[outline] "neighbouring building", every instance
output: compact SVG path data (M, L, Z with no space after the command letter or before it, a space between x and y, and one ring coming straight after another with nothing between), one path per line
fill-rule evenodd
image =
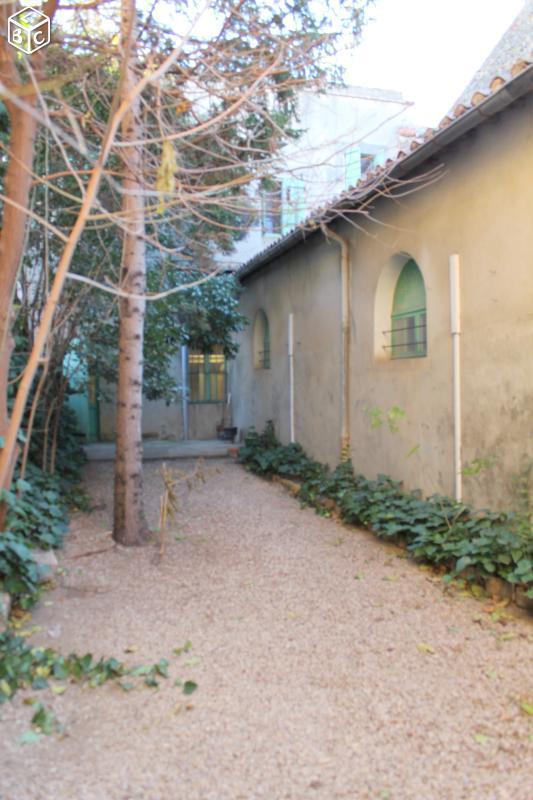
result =
M533 64L520 60L509 73L496 73L484 91L478 90L439 125L411 143L409 150L364 174L355 186L252 258L238 272L243 287L242 310L253 322L241 335L239 355L231 368L233 420L240 430L261 429L271 418L283 443L296 439L312 457L334 466L349 448L356 470L369 476L386 473L428 493L460 493L471 502L496 508L512 503L513 479L531 488L533 461ZM398 432L391 431L386 421L393 408L392 412Z
M326 202L333 196L353 185L370 169L384 163L402 147L416 132L411 119L411 103L405 100L399 91L357 86L330 87L325 92L303 91L298 96L298 116L293 126L300 131L299 137L286 144L277 158L277 171L267 190L255 184L250 191L250 204L255 211L252 224L245 237L237 243L234 251L222 260L233 268L240 266L307 217L310 212Z

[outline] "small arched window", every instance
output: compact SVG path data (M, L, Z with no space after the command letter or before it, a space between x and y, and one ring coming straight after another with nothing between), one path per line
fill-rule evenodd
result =
M395 359L404 358L421 357L427 355L427 326L425 285L421 271L414 260L410 259L404 265L398 277L394 293L391 320L391 357Z
M254 368L259 369L266 369L270 368L270 336L268 319L264 311L260 309L256 314L253 329L253 360Z

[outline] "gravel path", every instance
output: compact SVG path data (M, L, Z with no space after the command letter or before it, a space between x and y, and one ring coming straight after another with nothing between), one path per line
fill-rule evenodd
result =
M170 679L157 690L142 688L127 693L110 684L92 690L73 685L60 697L48 690L32 693L52 707L67 731L65 737L50 736L23 747L16 741L29 727L31 709L22 703L26 692L1 708L0 800L341 800L532 800L533 721L520 710L520 701L533 696L533 627L525 616L494 622L479 600L446 594L439 579L403 558L400 551L375 540L370 534L345 527L302 508L283 488L249 475L238 465L224 461L206 482L183 498L178 534L169 535L165 557L158 565L155 547L115 550L79 559L75 555L111 545L109 526L111 465L94 463L87 468L87 484L100 509L74 518L67 546L60 559L67 572L34 612L32 623L42 627L29 641L67 651L114 656L133 664L171 659ZM156 524L161 483L157 462L145 465L145 485L151 523ZM173 683L176 676L198 682L199 690L188 698ZM171 649L192 641L190 653L173 657Z

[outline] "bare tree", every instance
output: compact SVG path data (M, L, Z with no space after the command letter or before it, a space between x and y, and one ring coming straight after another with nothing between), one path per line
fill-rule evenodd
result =
M5 435L9 422L7 402L8 393L7 386L10 358L13 347L12 330L12 306L17 274L22 259L27 219L27 210L32 177L31 172L37 128L37 121L30 111L35 110L38 100L38 82L43 78L46 55L46 48L37 51L32 60L31 69L22 69L15 49L9 45L6 36L1 36L0 41L0 81L10 95L2 97L10 120L7 167L4 179L4 195L10 199L4 205L0 241L0 437ZM0 5L0 25L3 31L7 31L7 18L17 10L17 4L9 2ZM52 19L57 6L57 0L48 0L43 10ZM6 482L10 483L16 453L13 449L6 473ZM0 530L3 526L5 509L2 503L0 507ZM24 106L15 102L15 98L21 95L25 97Z
M91 83L81 74L75 82L66 78L51 91L35 83L36 102L30 104L2 83L0 90L15 106L50 133L65 168L35 177L64 201L66 222L47 218L25 206L28 215L52 234L59 250L53 278L29 357L21 378L0 457L0 487L9 487L17 437L32 384L38 371L67 280L86 282L120 298L121 321L114 538L126 544L141 544L146 532L142 504L141 430L143 325L145 304L208 279L217 271L212 257L216 248L229 248L237 219L245 219L250 207L247 186L276 170L276 154L287 138L297 88L319 84L326 74L319 60L334 39L333 18L358 31L365 3L340 0L319 18L313 3L280 2L274 9L258 0L247 3L212 0L189 15L189 7L177 3L172 27L154 19L158 4L141 20L133 0L121 0L119 33L116 37L115 5L110 6L110 16L96 36L82 18L93 13L92 4L81 6L73 29L66 26L62 41L75 53L91 55ZM105 281L72 271L72 261L83 234L113 230L122 240L122 260L118 281L111 273ZM145 290L146 258L156 254L203 275L185 283L148 294ZM33 178L30 154L22 166L27 183ZM13 198L7 185L3 202L14 207L23 205Z
M126 227L123 238L123 250L120 280L121 289L139 297L122 297L119 302L120 310L119 372L118 377L113 537L123 545L139 545L146 539L147 528L144 516L142 466L142 418L143 350L145 304L144 295L146 282L144 185L142 176L143 162L142 148L139 143L123 149L124 172L122 183L122 210ZM125 73L121 99L127 98L135 86L135 48L137 25L135 0L122 0L121 34ZM137 96L122 119L122 143L139 142L143 134L140 118L141 98Z

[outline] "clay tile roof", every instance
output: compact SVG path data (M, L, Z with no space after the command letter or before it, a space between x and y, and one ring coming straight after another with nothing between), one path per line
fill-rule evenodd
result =
M522 59L513 64L510 70L511 76L514 77L520 73L528 67L531 62ZM532 50L533 52L533 47Z
M500 75L494 76L489 82L491 94L486 94L478 90L473 93L469 106L460 103L454 110L455 119L446 115L439 124L437 129L426 129L421 142L414 138L409 145L409 153L402 150L398 151L396 158L387 160L385 166L379 166L367 171L357 182L356 186L347 190L320 209L316 209L300 224L274 242L267 248L254 256L237 271L237 276L244 277L251 273L297 243L305 238L305 234L316 230L319 225L332 221L339 215L339 205L358 205L378 190L386 188L389 175L394 179L401 178L413 168L413 158L418 163L448 144L464 132L482 123L505 108L515 100L533 90L533 64L522 59L515 64L510 71L512 77L506 80ZM509 83L519 81L518 87L509 92ZM529 74L518 77L527 70ZM486 108L490 105L491 110L487 113ZM420 151L420 156L415 155L415 151ZM478 106L485 106L478 111Z
M438 126L439 129L442 129L446 127L452 123L453 119L449 116L445 116L441 121Z
M525 0L522 8L503 35L476 72L453 105L468 104L474 92L479 90L485 91L495 76L504 76L508 79L517 75L531 60L533 52L533 0Z
M501 76L498 75L493 78L490 83L489 86L491 92L495 92L496 91L505 83L505 79Z
M488 95L480 91L478 91L473 94L471 101L471 105L475 106L479 105L487 96Z

